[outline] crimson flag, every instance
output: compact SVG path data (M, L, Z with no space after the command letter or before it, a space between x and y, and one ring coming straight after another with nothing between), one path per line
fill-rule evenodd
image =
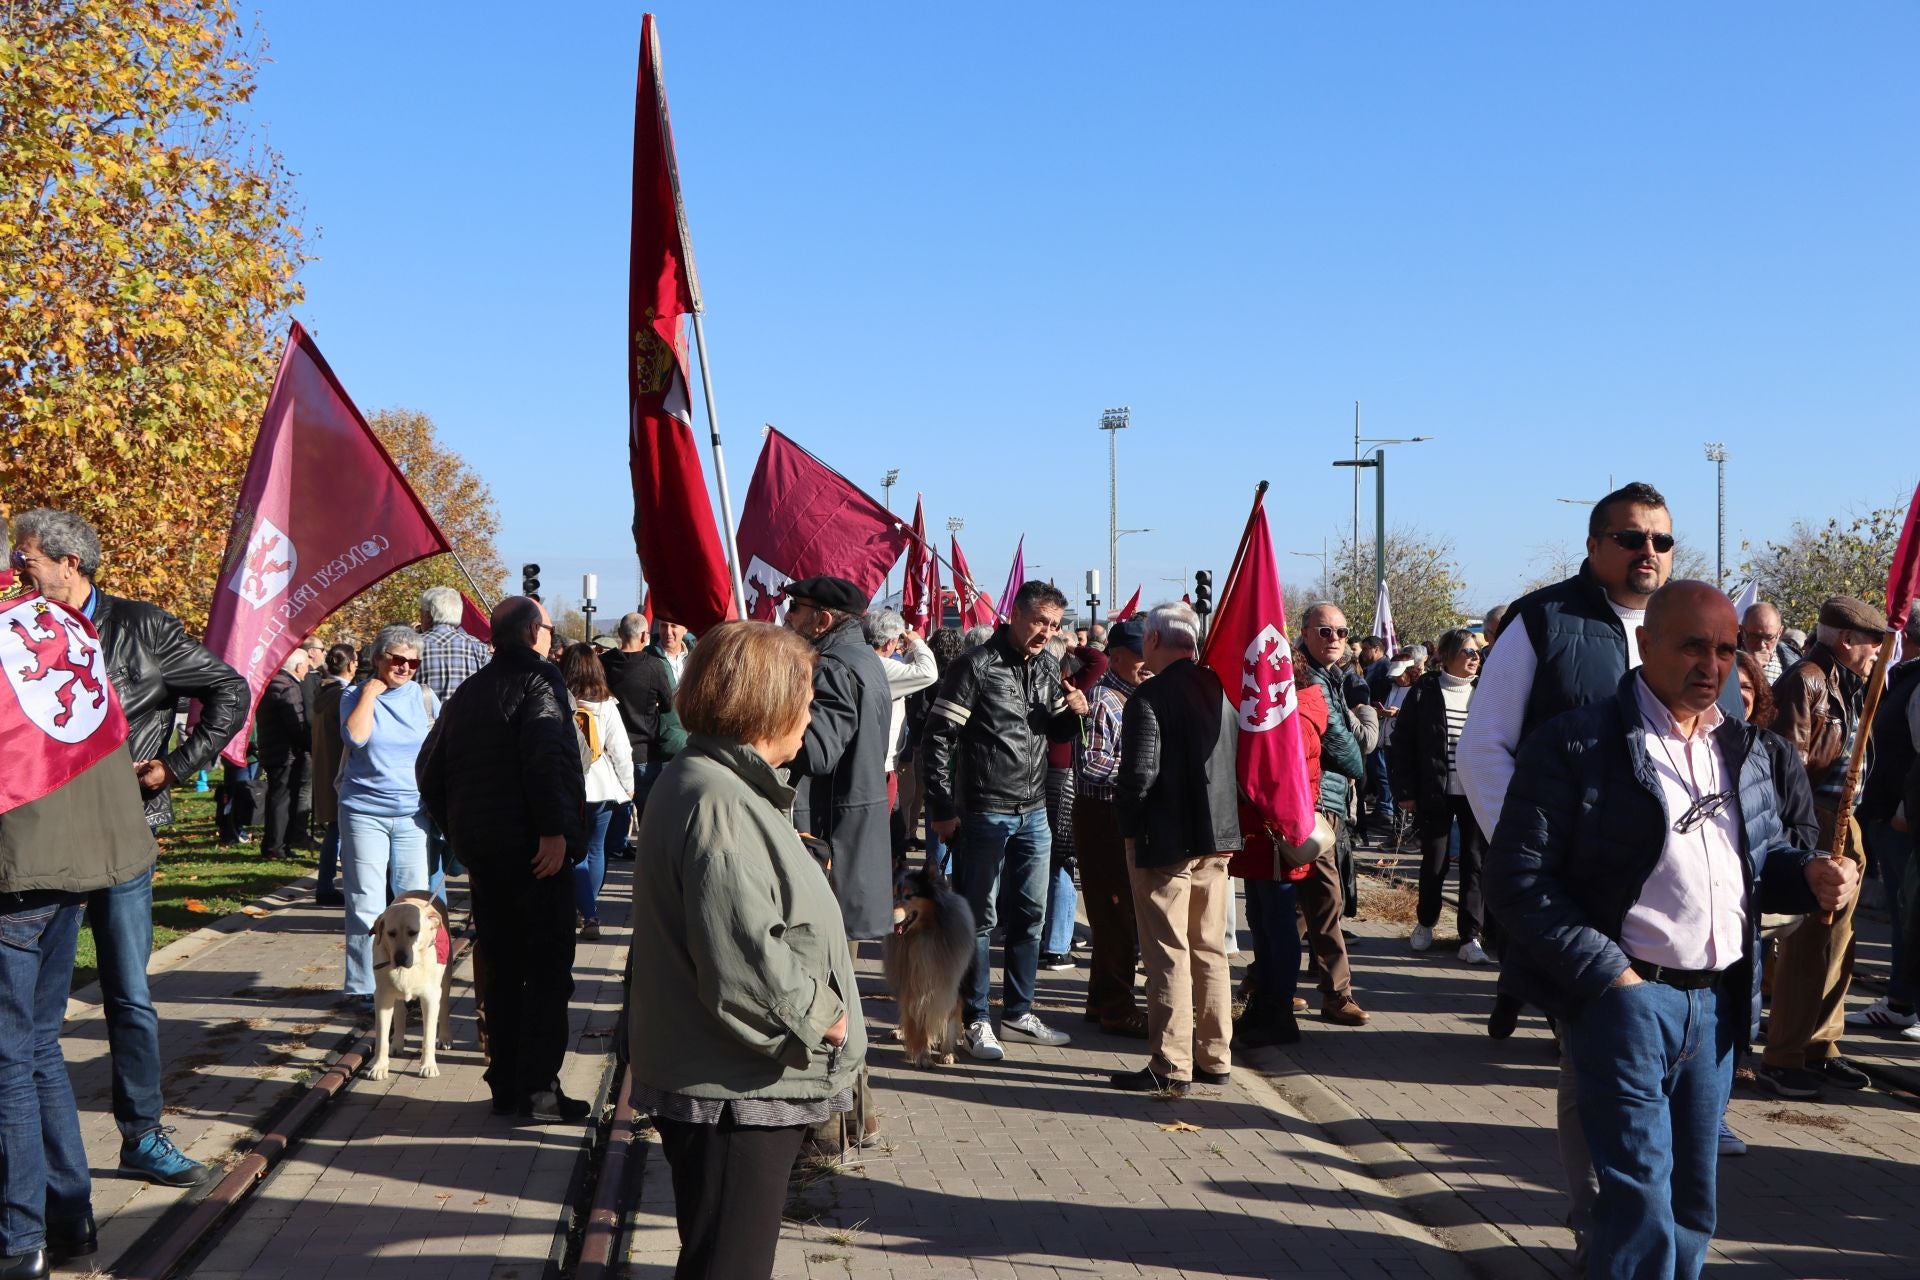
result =
M1017 545L1014 559L1011 565L1008 579L997 606L997 613L1002 620L1012 617L1015 598L1025 579L1024 560L1024 534L1022 534Z
M627 369L630 412L630 465L635 507L633 531L642 568L661 615L699 632L734 616L732 587L691 426L692 417L686 370L683 316L700 308L699 290L681 201L654 16L646 14L643 23L635 114Z
M844 578L870 597L878 589L911 540L910 531L872 498L778 431L770 427L748 491L736 542L745 567L746 613L752 620L771 621L780 615L784 589L790 581L823 574Z
M901 612L909 628L924 638L933 629L938 597L937 570L933 570L934 554L926 541L923 502L917 494L912 530L913 540L909 549L902 593Z
M115 688L107 675L102 647L91 623L81 612L33 593L7 601L0 611L0 668L5 671L4 693L0 693L0 756L9 763L0 772L0 814L54 792L120 748L126 742L128 726Z
M205 645L247 678L253 706L286 656L332 612L388 575L421 559L451 550L448 542L342 387L307 333L293 323L243 484L207 626ZM226 747L225 757L243 766L249 732L244 727Z
M940 559L934 549L928 544L926 551L927 561L927 598L930 604L930 615L928 622L930 629L939 629L945 625L945 606L947 595L943 588L940 573Z
M963 630L979 625L995 625L998 621L993 604L975 584L963 553L958 545L957 536L951 539L951 564L953 569L955 594L960 618L960 625Z
M1920 593L1920 488L1917 488L1907 513L1901 535L1891 565L1886 602L1889 627L1896 636L1903 631L1909 619L1916 595Z
M491 643L491 629L490 618L471 597L461 592L462 608L460 628L483 643Z
M1250 839L1276 830L1291 843L1303 843L1312 831L1316 797L1309 793L1290 648L1286 636L1286 610L1263 505L1266 484L1262 481L1200 660L1212 669L1238 708L1237 776L1242 795L1242 833Z
M1112 616L1110 621L1115 623L1125 621L1132 617L1139 610L1142 587L1137 586L1131 598L1116 612Z

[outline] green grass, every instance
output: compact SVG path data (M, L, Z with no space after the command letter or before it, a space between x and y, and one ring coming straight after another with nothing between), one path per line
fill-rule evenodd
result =
M254 828L255 843L221 848L215 841L214 792L196 793L188 786L174 791L175 823L157 833L160 848L153 889L155 950L222 917L315 870L318 859L315 853L302 852L287 860L267 860L259 855L259 827ZM73 985L76 990L94 981L97 975L97 956L91 931L83 925L79 936Z

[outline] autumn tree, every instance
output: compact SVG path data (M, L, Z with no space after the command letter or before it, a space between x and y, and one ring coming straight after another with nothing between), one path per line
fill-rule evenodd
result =
M1402 528L1388 531L1386 542L1386 576L1396 632L1403 644L1427 641L1464 620L1460 601L1466 586L1447 540L1432 538L1420 531ZM1330 550L1326 572L1310 594L1301 598L1289 597L1298 612L1318 600L1329 600L1341 607L1356 637L1366 635L1374 620L1377 593L1375 544L1370 538L1356 548L1349 537Z
M1796 520L1785 542L1768 542L1757 552L1750 543L1742 545L1748 556L1742 571L1757 584L1760 599L1776 604L1785 625L1813 632L1821 602L1832 595L1850 595L1876 605L1883 604L1893 556L1906 514L1905 504L1876 510L1850 519L1830 518L1821 526Z
M506 570L495 547L500 521L490 488L459 454L443 445L429 416L409 410L382 410L371 415L368 422L407 480L486 593L487 600L477 601L483 609L505 594ZM317 630L328 642L349 638L362 643L371 640L380 627L392 623L417 624L420 594L433 585L446 585L473 596L473 590L451 556L437 555L391 575L335 612Z
M302 258L287 169L245 118L260 53L224 0L0 0L0 508L53 505L92 520L106 549L103 577L114 589L161 603L195 628L203 624L237 490L272 377L283 316L301 295L294 276Z

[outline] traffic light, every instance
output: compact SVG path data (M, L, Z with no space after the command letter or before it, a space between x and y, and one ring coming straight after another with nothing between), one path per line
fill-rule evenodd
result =
M529 563L522 566L523 575L522 594L535 600L539 600L540 581L538 576L541 571L539 564Z
M1213 607L1211 587L1211 571L1201 570L1195 573L1193 604L1195 612L1203 617L1211 612Z

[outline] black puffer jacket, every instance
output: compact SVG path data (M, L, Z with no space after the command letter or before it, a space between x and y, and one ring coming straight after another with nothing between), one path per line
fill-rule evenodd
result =
M302 685L284 670L274 674L264 694L256 717L259 733L259 746L263 758L272 759L311 754L312 734Z
M102 642L109 675L121 700L129 725L128 745L133 761L161 758L174 777L183 782L212 764L221 750L244 726L253 699L244 677L187 634L176 617L151 604L113 596L97 589L93 622ZM177 702L186 696L202 703L199 723L170 753L167 749ZM164 789L142 793L149 827L163 826L173 821L170 794Z
M1238 719L1214 673L1191 659L1180 659L1141 684L1128 699L1122 719L1121 763L1116 779L1117 815L1121 834L1136 841L1135 862L1142 867L1163 867L1210 855L1234 852L1242 847L1236 768Z
M1448 802L1449 764L1447 711L1440 672L1428 672L1415 683L1401 707L1387 752L1391 789L1396 800L1415 802L1415 819L1422 834L1431 838L1445 834L1453 822Z
M529 862L541 836L565 835L570 859L577 862L585 855L584 773L566 692L558 669L525 647L498 648L492 661L458 686L422 747L417 769L419 789L431 817L467 863L492 869Z
M989 641L965 653L948 666L924 728L925 807L930 820L945 821L963 812L1021 814L1045 806L1046 742L1070 740L1078 730L1078 717L1068 709L1058 663L1046 652L1032 658L1013 649L1008 628L1003 624Z

